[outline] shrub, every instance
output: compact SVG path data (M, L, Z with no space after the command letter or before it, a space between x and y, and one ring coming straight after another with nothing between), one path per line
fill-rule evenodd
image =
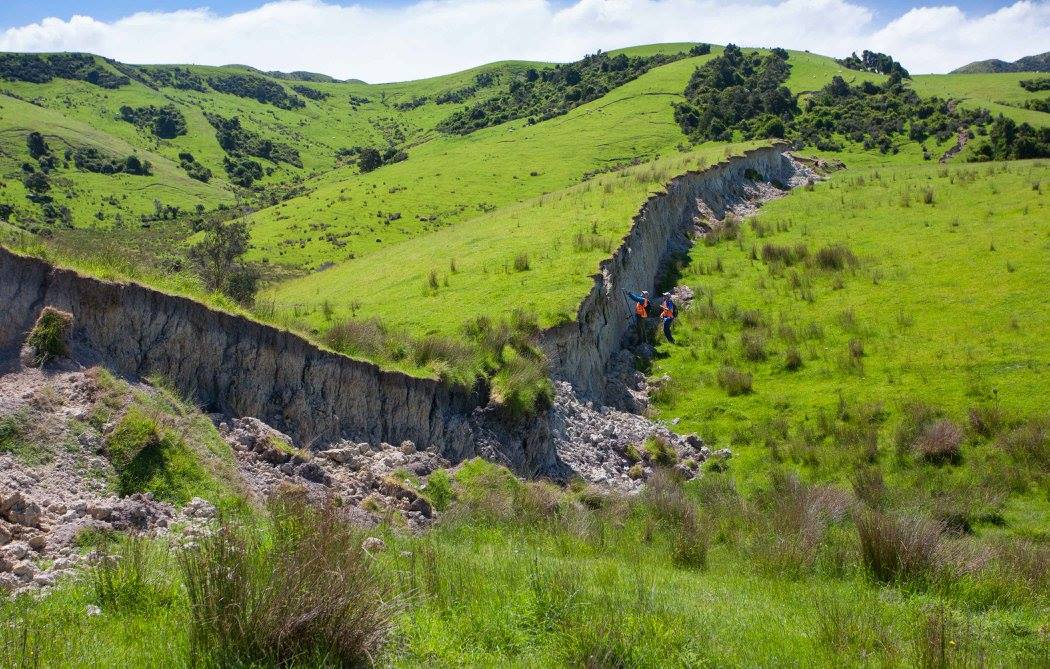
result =
M361 537L330 507L312 509L302 500L285 497L270 503L271 524L268 541L261 541L260 529L224 522L220 530L200 540L197 546L181 554L180 561L190 607L189 626L191 664L207 666L302 666L313 665L370 666L386 643L399 604L361 546Z
M874 510L864 510L855 519L861 547L861 555L864 566L875 579L882 582L897 582L923 580L931 576L938 565L943 534L943 528L936 522L920 518L906 517L899 518Z
M836 271L858 266L859 261L853 252L849 248L842 244L836 244L824 247L819 250L816 255L816 261L819 267L826 270L832 270Z
M766 352L765 348L766 344L765 337L761 332L753 331L746 331L741 334L741 343L745 359L752 361L761 361L766 359Z
M916 440L913 447L918 456L928 462L940 464L946 462L955 463L960 459L961 453L962 430L953 422L946 419L941 419L925 427Z
M27 339L27 345L32 349L34 362L38 365L42 365L57 358L66 356L69 352L69 339L71 334L73 318L72 314L50 307L45 307L41 312Z
M439 511L446 511L453 498L452 479L446 470L440 469L433 472L427 479L423 492L434 508Z
M736 396L746 394L752 392L752 375L748 372L737 369L731 366L725 365L720 368L717 375L717 383L731 396Z
M677 460L677 454L675 450L667 440L657 436L652 436L645 441L644 448L649 457L650 461L655 465L667 467L673 466Z

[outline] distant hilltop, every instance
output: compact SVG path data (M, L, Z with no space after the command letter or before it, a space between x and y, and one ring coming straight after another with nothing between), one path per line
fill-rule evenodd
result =
M976 61L952 71L953 74L982 73L1027 72L1050 72L1050 51L1035 55L1027 56L1011 62L995 59Z

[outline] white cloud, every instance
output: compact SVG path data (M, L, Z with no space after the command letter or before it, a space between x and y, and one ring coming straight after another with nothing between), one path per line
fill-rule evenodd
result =
M882 27L873 25L873 12L851 0L577 0L566 6L542 0L424 0L394 7L337 4L334 0L280 0L225 17L206 9L138 13L109 23L78 15L66 20L54 18L0 32L0 51L89 51L131 63L243 63L263 69L307 70L374 81L401 80L445 73L500 59L572 60L594 50L665 41L733 42L749 46L782 46L839 56L868 47L890 53L914 72L946 71L975 59L998 57L1011 59L1044 50L1050 42L1050 1L1023 1L983 16L969 16L954 6L915 8Z

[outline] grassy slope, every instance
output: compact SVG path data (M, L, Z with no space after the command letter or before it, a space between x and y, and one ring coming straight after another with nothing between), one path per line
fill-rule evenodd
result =
M418 148L410 160L367 175L329 177L338 183L255 215L255 253L274 261L306 261L315 266L353 252L354 260L278 285L263 301L323 329L325 324L319 307L326 301L340 315L347 315L352 302L362 316L378 315L386 322L414 331L453 330L478 311L471 304L481 301L490 315L501 315L518 306L533 309L548 323L571 311L586 289L601 252L576 253L571 243L574 234L596 227L601 234L618 241L644 197L676 173L670 165L685 165L701 156L708 164L722 155L718 148L706 147L680 161L675 157L683 138L671 115L671 103L678 99L695 66L720 53L719 48L710 56L688 59L657 68L636 80L568 114L534 126L516 122L474 133L468 137L440 138ZM793 74L788 84L797 92L821 87L836 73L874 80L879 76L844 71L830 58L792 51ZM633 173L652 182L601 178L592 184L550 193L575 182L583 173L637 157L671 154L652 171ZM527 273L508 272L508 265L522 252L528 253L533 269ZM433 269L451 284L436 291L426 289L426 276ZM345 235L346 246L336 248L323 235ZM443 227L416 219L437 215ZM502 206L491 214L478 215L478 208ZM461 273L452 275L448 265L454 258ZM384 222L391 211L402 215L396 222ZM542 192L550 195L519 203Z
M54 148L93 146L122 155L135 152L153 161L158 175L150 178L108 177L69 170L60 173L78 189L103 197L116 193L119 199L128 189L126 181L151 183L154 187L146 197L131 197L119 207L100 206L110 223L116 213L136 215L153 211L153 198L191 210L197 202L209 208L234 201L222 165L224 155L204 112L240 117L243 126L273 140L290 144L300 152L304 168L260 161L274 172L261 183L273 183L324 174L336 167L335 150L355 145L385 146L388 140L407 146L420 142L433 134L433 125L467 103L439 105L430 103L404 113L393 108L393 104L465 86L481 71L515 72L537 64L511 60L420 81L373 85L358 83L305 83L331 95L322 101L306 100L304 109L288 110L223 93L162 88L157 91L137 81L112 91L83 82L57 79L45 84L4 81L0 122L0 169L8 182L15 180L19 164L28 158L24 136L34 129L43 133ZM175 104L186 117L188 134L164 141L119 119L121 105L137 106ZM208 186L189 179L178 165L178 153L188 151L213 172L213 181ZM97 204L70 200L75 223L85 225L94 220ZM241 67L185 66L202 77L243 72ZM352 105L350 95L367 98L370 102ZM281 81L286 88L297 82Z
M813 427L821 411L833 414L842 397L848 404L881 403L889 416L879 434L882 461L891 474L897 470L890 455L892 432L904 400L921 400L940 406L961 422L968 407L992 402L1021 415L1043 411L1050 349L1043 288L1050 279L1050 219L1046 195L1049 171L1045 160L985 166L888 165L839 172L811 192L800 191L764 207L758 221L790 228L761 239L746 225L742 242L696 247L681 282L710 294L722 318L704 318L697 308L680 320L678 345L662 347L653 374L669 373L673 384L661 395L660 416L681 418L680 429L696 430L715 443L742 446L736 470L744 480L761 475L770 459L762 425L779 418ZM861 268L843 274L798 268L773 272L764 262L749 259L750 248L766 244L806 244L812 252L833 242L846 244L861 258ZM743 360L740 319L733 314L757 309L766 321L767 361ZM1010 526L1044 535L1050 522L1046 497L1033 490L1007 517ZM829 445L816 462L798 466L815 478L842 481L852 475L848 457ZM715 382L716 370L727 363L753 373L754 393L730 398ZM976 477L991 476L999 454L978 443L967 454ZM783 323L797 336L805 365L796 373L784 369L784 355L791 342L779 332ZM917 484L941 481L961 485L970 473L898 471ZM850 364L847 343L854 338L863 343L862 369ZM789 283L794 272L812 288L811 301ZM935 194L933 204L924 204L920 195L928 188ZM821 336L803 334L815 325Z
M543 327L575 316L576 307L590 288L599 261L609 255L629 229L633 216L648 195L661 189L671 177L691 169L699 169L757 143L730 145L714 144L594 178L583 184L527 200L434 232L379 249L365 257L285 283L260 298L262 303L293 313L314 328L323 329L329 320L339 320L351 316L348 304L354 303L357 318L378 317L394 328L418 334L430 332L455 333L465 320L484 314L500 318L519 308L537 314ZM515 270L515 260L524 254L530 265L527 271ZM576 243L577 235L598 237L593 245ZM429 272L437 273L438 288L429 287ZM320 306L326 302L333 308L327 316Z
M388 648L375 658L377 666L415 667L494 666L527 667L588 666L664 667L851 666L1035 666L1047 660L1039 626L1046 624L1045 587L1030 589L1024 579L986 572L947 581L876 584L864 574L850 520L822 521L812 565L789 553L796 538L743 513L744 508L701 507L711 548L683 561L681 525L668 513L705 496L658 501L609 501L595 509L580 504L578 496L541 483L521 485L488 464L473 460L456 474L456 511L423 535L406 534L388 526L374 530L387 541L387 550L368 560L367 578L387 584L401 607ZM0 613L14 624L0 628L0 660L15 665L35 651L44 666L152 666L160 649L170 666L198 665L188 634L191 614L174 554L153 547L144 563L132 561L116 592L127 596L114 602L89 579L65 581L51 598L0 603ZM966 548L966 540L946 540L951 547ZM88 615L89 605L101 605L101 615Z
M1037 127L1050 125L1050 114L1021 108L1025 101L1046 97L1045 92L1033 93L1021 88L1018 82L1023 79L1029 79L1036 75L1030 73L990 73L978 74L916 75L912 81L912 86L920 94L926 96L936 95L943 98L954 98L960 100L964 107L983 107L995 114L1002 114L1019 122L1027 122Z
M694 66L709 56L665 65L566 115L529 127L523 119L460 137L441 136L412 150L409 160L360 176L347 169L331 173L309 197L295 199L263 211L253 217L254 256L282 263L304 264L315 268L323 262L346 259L352 252L358 258L403 239L474 217L486 210L517 202L576 183L584 173L640 157L655 157L684 141L672 118L670 103L678 98ZM346 246L337 248L323 238L328 232L346 240ZM387 214L400 213L400 218L385 225ZM420 217L436 217L436 221L420 221ZM326 225L321 232L310 226Z

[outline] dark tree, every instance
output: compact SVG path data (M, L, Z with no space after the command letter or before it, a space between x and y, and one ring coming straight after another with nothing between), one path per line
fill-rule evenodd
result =
M247 224L242 220L225 223L217 220L206 227L204 237L189 249L189 257L194 262L207 290L225 290L229 289L229 280L241 267L240 259L249 249L249 234Z
M27 136L27 145L29 153L32 158L37 159L50 154L50 149L41 133L34 131Z

